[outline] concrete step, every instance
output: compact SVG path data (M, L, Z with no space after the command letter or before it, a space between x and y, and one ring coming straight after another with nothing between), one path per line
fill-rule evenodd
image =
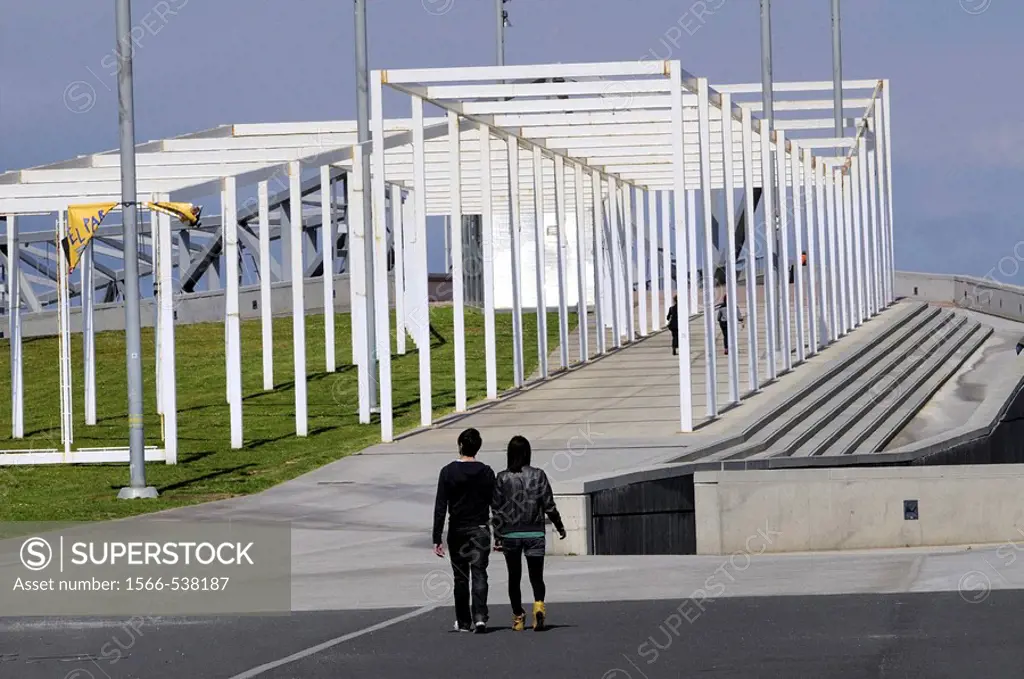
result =
M790 433L815 411L826 407L830 398L842 387L844 380L849 380L864 372L891 347L909 339L923 325L934 321L940 311L923 304L916 304L897 311L885 330L875 337L855 354L839 359L827 370L792 394L789 398L760 417L747 433L748 438L745 442L701 457L701 461L714 461L761 456L782 438Z
M871 422L871 413L889 412L893 406L887 399L879 398L891 386L897 386L899 382L890 382L893 376L904 374L911 375L933 350L957 338L963 339L969 327L965 317L944 312L940 316L939 323L931 329L923 329L917 333L912 343L906 343L874 366L855 383L847 385L836 401L834 406L826 411L821 420L824 424L810 439L805 439L799 446L789 449L784 453L794 457L822 456L829 452L834 444L850 431L855 431L862 421Z
M958 344L951 343L946 352L937 352L929 361L933 364L925 370L931 372L927 378L897 394L887 412L883 412L859 433L853 433L838 442L833 454L850 454L860 452L880 452L913 418L932 397L993 334L993 328L974 322L962 342Z
M760 444L761 450L750 456L754 458L797 455L802 456L799 451L823 430L828 428L836 421L842 419L850 403L867 390L875 379L889 369L929 335L941 329L951 318L936 309L931 309L909 324L889 340L874 347L822 385L802 406L791 413L781 434L754 441L754 447Z

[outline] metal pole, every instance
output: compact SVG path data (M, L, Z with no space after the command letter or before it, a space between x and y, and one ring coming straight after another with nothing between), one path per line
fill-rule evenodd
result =
M841 42L841 29L840 0L831 0L831 16L833 63L834 105L835 129L835 137L843 137L843 132L842 75ZM841 149L837 148L835 154L840 155Z
M769 129L773 129L773 104L772 71L771 28L770 22L771 0L760 0L762 76L763 115L767 121Z
M767 124L768 134L774 134L772 57L771 38L771 0L760 0L762 75L763 117ZM781 187L777 186L785 179L775 177L774 163L769 163L766 177L770 178L770 186L765 189L772 191L771 209L765 211L765 239L773 238L775 243L774 253L782 252L776 224L778 217L778 192ZM788 305L788 300L781 295L785 272L779 271L778 283L780 287L780 299ZM783 306L777 306L776 313L780 315L777 320L781 323ZM777 268L774 259L766 262L766 267ZM777 153L785 153L784 148L778 148Z
M140 319L138 270L137 252L138 248L136 196L135 150L131 20L130 0L115 0L117 52L119 58L118 87L120 148L121 199L123 204L124 302L126 325L126 349L129 417L130 486L121 489L118 495L120 499L153 498L158 496L156 489L147 486L145 474Z
M504 8L504 3L508 0L495 0L496 6L497 32L497 66L504 66L505 38L504 30L506 21L506 16Z
M369 382L369 396L371 412L377 407L377 367L374 313L375 307L374 280L374 262L373 241L370 235L371 231L369 227L372 223L372 204L369 147L370 134L369 127L370 104L369 99L369 80L367 38L366 0L355 0L355 54L357 93L357 126L359 146L363 161L362 165L363 185L363 215L366 237L364 253L366 284L366 308L367 320L366 324L367 370L371 378ZM385 348L390 351L390 343Z

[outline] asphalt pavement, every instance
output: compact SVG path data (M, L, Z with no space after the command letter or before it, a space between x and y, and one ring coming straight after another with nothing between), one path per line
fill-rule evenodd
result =
M993 591L981 599L954 593L723 598L698 603L692 600L558 604L550 607L551 628L543 633L511 631L505 607L492 609L492 629L483 636L453 632L451 607L394 610L294 613L289 616L158 620L136 619L134 632L127 621L0 622L0 676L22 679L179 679L183 677L209 679L322 679L342 677L357 679L468 679L530 676L563 679L655 679L683 677L731 678L768 677L804 679L1020 677L1024 652L1018 621L1024 598L1020 591Z

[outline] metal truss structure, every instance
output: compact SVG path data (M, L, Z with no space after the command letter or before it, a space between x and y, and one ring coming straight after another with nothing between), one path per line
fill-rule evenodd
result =
M737 280L744 279L750 358L747 393L760 389L755 313L766 323L768 380L790 369L892 303L892 186L888 80L843 81L845 136L834 137L833 100L812 98L833 88L831 82L775 83L774 130L760 115L760 84L716 85L685 72L678 61L636 62L391 70L371 72L371 144L358 146L354 121L231 125L138 146L138 199L221 203L221 221L206 220L208 234L174 233L167 217L156 217L154 256L141 261L156 273L161 347L160 402L166 418L174 420L173 293L190 290L225 255L228 396L232 447L243 445L238 297L240 248L255 253L250 271L265 289L268 320L270 276L292 279L297 436L307 435L304 307L300 279L340 269L339 250L350 262L354 357L360 369L360 421L370 422L370 379L379 384L381 440L392 441L391 346L365 347L366 323L375 323L377 338L391 337L389 306L396 306L400 352L407 332L419 346L421 423L432 422L427 281L426 217L450 216L455 335L456 411L466 410L463 279L467 266L481 266L488 398L497 397L494 321L496 290L511 287L516 386L524 384L521 317L525 307L537 310L541 379L549 376L545 309L558 306L562 368L568 366L568 308L575 302L581 360L612 349L599 331L595 352L588 345L588 325L611 329L616 349L657 329L677 285L681 319L703 312L709 417L719 415L714 356L715 270L724 268L730 328L737 328ZM50 298L30 290L21 264L40 253L16 229L19 215L60 213L68 204L120 199L118 155L110 152L0 175L0 215L7 215L7 263L12 338L12 371L20 371L19 306L36 308ZM679 352L680 431L692 431L690 353ZM90 256L83 271L83 313L90 313L94 271L116 288L118 270L103 271ZM407 94L412 116L406 119L384 118L383 89ZM461 233L466 216L479 216L479 262L468 263ZM735 332L730 332L729 401L742 399ZM346 237L342 243L333 184L344 180ZM19 436L21 375L12 380L15 436ZM375 277L368 282L362 263L366 246L373 249ZM117 235L107 226L94 248L115 247ZM810 253L809 267L796 266L792 284L784 274L803 252ZM326 309L328 344L333 348L333 309ZM366 355L377 355L379 373L367 375ZM274 237L281 243L277 272L269 248ZM362 215L362 191L372 195L372 214ZM362 162L370 162L371 187L362 186ZM425 118L425 104L442 109L445 117ZM681 322L680 347L690 346L688 324ZM725 243L716 248L718 221L726 224ZM375 309L366 309L366 285L373 285ZM268 186L277 180L288 189L272 198ZM321 201L308 210L303 197L317 193ZM679 281L672 275L671 252L678 254ZM330 300L333 276L321 276ZM768 219L755 220L757 202ZM712 207L725 203L717 219Z

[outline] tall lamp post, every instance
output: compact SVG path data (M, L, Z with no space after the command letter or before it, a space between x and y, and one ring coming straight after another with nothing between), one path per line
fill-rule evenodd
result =
M835 132L836 137L842 137L844 132L842 93L842 69L841 46L841 31L840 0L831 0L831 16L833 63L834 104ZM837 148L836 155L841 154L841 149Z
M508 19L508 12L504 9L504 5L510 0L495 0L496 7L497 47L497 66L504 66L505 48L505 28L511 25Z
M772 57L771 36L771 0L760 0L761 53L762 65L762 93L763 115L770 133L774 133ZM777 230L778 191L773 187L785 178L775 178L771 187L764 188L771 191L774 198L772 202L773 214L764 216L766 231L765 237L774 239L774 258L778 258L780 250L779 236ZM786 289L782 276L786 273L779 270L777 290L780 294L779 299L789 303L781 293ZM783 317L781 303L776 308L776 315L780 324ZM766 261L765 266L776 268L776 261ZM770 163L769 174L774 177L774 163Z
M366 282L366 340L367 354L366 358L369 388L369 397L371 412L377 409L377 365L375 333L374 252L374 239L372 233L372 205L370 159L369 102L369 83L366 6L366 0L355 0L355 54L357 97L357 136L359 151L362 156L362 193L364 228L364 255Z
M124 294L129 426L130 468L130 486L122 488L117 496L122 499L153 498L158 496L156 489L146 484L143 416L140 313L139 302L138 253L133 86L131 20L130 0L115 0L115 14L117 41L117 54L119 59L118 82L121 194L123 223L124 279Z

